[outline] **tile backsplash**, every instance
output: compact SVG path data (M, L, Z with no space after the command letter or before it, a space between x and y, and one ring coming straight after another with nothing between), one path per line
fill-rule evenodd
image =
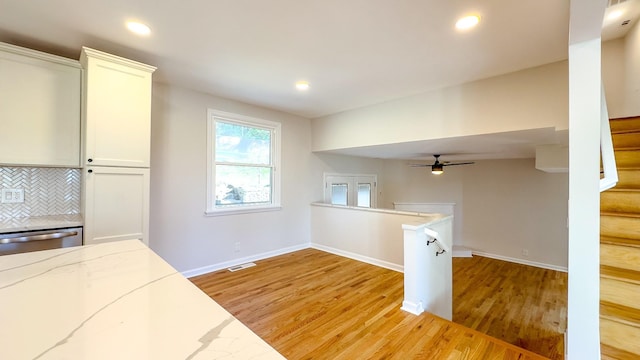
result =
M80 210L81 176L81 169L59 168L0 167L0 189L24 189L24 203L0 203L0 220L22 217L69 214L78 214Z

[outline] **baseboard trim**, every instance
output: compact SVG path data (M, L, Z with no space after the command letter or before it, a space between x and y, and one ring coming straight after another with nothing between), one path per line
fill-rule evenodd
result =
M425 311L423 307L421 302L417 303L410 301L405 300L402 304L401 310L408 312L415 315L419 315L421 314Z
M510 257L494 254L477 251L473 250L472 253L474 255L506 261L531 266L558 271L564 272L568 272L568 268L554 265L531 261Z
M377 259L354 253L322 245L314 243L311 243L310 246L312 248L348 258L366 263L402 273L404 272L404 266Z
M188 278L212 272L250 262L262 260L273 257L309 248L309 243L307 243L298 245L267 252L249 256L224 262L218 263L181 272L182 275Z

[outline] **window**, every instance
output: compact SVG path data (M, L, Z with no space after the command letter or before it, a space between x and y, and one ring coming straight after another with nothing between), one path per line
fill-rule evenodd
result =
M208 147L207 200L206 215L218 215L279 209L280 205L279 147L280 143L280 124L273 122L209 109L208 115Z
M325 192L325 203L329 203L335 205L352 206L370 208L376 208L376 187L377 183L376 179L377 175L362 175L340 174L324 174Z

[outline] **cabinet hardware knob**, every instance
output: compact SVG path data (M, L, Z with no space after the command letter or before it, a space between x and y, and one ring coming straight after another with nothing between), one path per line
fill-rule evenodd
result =
M90 158L86 160L89 162L90 164L93 160Z
M92 173L94 171L90 169L89 168L88 173Z

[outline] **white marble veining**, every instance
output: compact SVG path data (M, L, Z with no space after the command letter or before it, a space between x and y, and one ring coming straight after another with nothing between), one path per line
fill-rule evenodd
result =
M65 228L83 226L83 220L81 214L68 214L64 215L59 215L37 216L12 218L0 220L0 233L17 232L35 230L43 230L59 228Z
M155 359L285 359L281 355L138 240L130 240L88 246L67 248L4 256L0 257L0 359Z

